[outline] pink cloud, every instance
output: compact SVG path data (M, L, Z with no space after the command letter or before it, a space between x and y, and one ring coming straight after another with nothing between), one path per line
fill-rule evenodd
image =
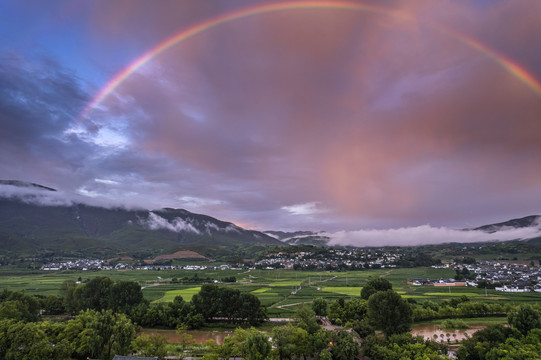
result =
M317 203L333 211L336 218L358 218L360 224L388 217L390 222L464 221L464 209L474 209L479 216L498 207L521 211L512 199L528 199L523 208L534 209L541 197L536 189L541 173L538 161L541 148L541 99L487 55L425 23L405 21L399 18L362 12L312 9L263 14L237 20L204 32L169 49L140 70L117 89L119 97L110 96L102 105L108 110L99 123L110 121L107 115L128 116L125 121L134 151L170 159L175 168L166 176L183 176L189 196L220 199L242 217L241 221L252 222L252 215L242 212L243 207L262 212L298 204ZM425 21L459 30L506 56L532 67L541 63L541 53L532 49L541 30L532 10L536 2L491 5L488 10L468 2L392 1L383 4ZM112 40L110 46L133 31L136 41L148 41L148 48L182 29L222 12L227 8L212 8L199 2L166 2L150 9L114 2L94 14L96 38L119 31L118 38ZM541 74L541 68L530 68L530 72Z

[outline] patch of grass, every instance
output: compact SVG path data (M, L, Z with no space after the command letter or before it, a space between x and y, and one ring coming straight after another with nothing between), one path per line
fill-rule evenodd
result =
M153 301L153 303L162 302L173 302L173 301L175 297L181 295L185 302L186 301L191 301L193 295L198 294L201 289L200 285L199 287L195 287L191 288L175 290L166 291L163 297L159 299Z
M285 280L283 281L279 281L273 282L272 281L271 286L298 286L304 281L302 280Z
M441 324L441 329L445 330L464 329L469 329L469 327L464 320L460 319L445 319Z
M455 293L451 292L452 293L444 292L426 292L428 293L424 293L424 295L429 296L446 296L453 297L466 296L470 297L470 296L474 297L481 296L480 294L464 292Z
M261 288L257 289L250 292L255 294L267 292L270 288Z
M488 325L503 324L507 323L507 316L502 316L498 317L486 317L464 318L460 319L468 325L477 325L482 324L488 326ZM419 322L415 322L415 326L421 325L434 324L440 325L446 320L438 319L425 321Z
M362 287L324 287L320 289L322 290L322 291L335 293L348 295L351 296L360 296L360 294Z

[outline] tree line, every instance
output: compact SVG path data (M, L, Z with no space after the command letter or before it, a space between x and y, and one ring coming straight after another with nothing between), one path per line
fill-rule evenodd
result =
M140 284L130 281L119 281L115 283L107 277L96 277L85 284L78 285L72 281L64 281L61 291L65 311L71 315L87 309L99 310L110 310L128 315L135 323L149 327L162 326L174 328L180 325L185 325L191 329L201 327L205 322L218 321L225 321L236 324L246 323L250 325L257 325L264 321L267 317L265 309L255 295L248 293L242 293L236 289L232 289L211 284L204 284L199 293L194 295L190 302L184 301L181 296L175 297L174 301L170 303L151 304L144 299Z
M541 359L541 307L528 305L517 306L510 304L471 302L467 296L445 300L439 303L429 301L419 304L412 300L408 301L392 290L392 284L385 279L380 278L369 281L361 291L361 297L349 300L339 299L329 304L323 299L314 300L312 307L317 315L326 316L335 324L350 328L358 335L362 343L362 354L373 359L447 359L447 346L432 340L426 340L421 336L415 337L410 334L412 320L419 321L442 318L461 318L485 316L506 316L509 327L494 325L477 332L470 338L463 341L457 352L458 360ZM380 330L385 336L375 336L375 330Z

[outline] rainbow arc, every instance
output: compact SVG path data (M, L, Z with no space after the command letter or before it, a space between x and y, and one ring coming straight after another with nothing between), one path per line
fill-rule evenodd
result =
M78 122L82 121L110 94L133 73L139 68L157 56L173 46L198 34L226 23L251 16L281 11L287 11L307 9L334 9L350 11L358 11L377 14L407 21L415 21L427 26L432 29L453 38L478 52L483 53L501 66L513 76L527 86L536 94L541 97L541 83L526 69L510 59L505 57L477 40L459 32L441 25L419 20L412 16L401 11L397 11L378 6L347 1L291 1L266 4L239 10L218 16L184 29L170 37L139 57L118 73L100 90L80 114L78 118Z

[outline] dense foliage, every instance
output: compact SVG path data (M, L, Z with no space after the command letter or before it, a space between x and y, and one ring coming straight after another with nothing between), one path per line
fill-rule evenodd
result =
M473 334L471 338L463 341L457 353L459 360L489 360L504 359L508 360L517 359L541 359L541 313L540 309L528 305L524 305L519 307L516 311L510 313L508 317L509 328L501 325L496 325L490 326Z
M184 325L191 329L201 327L204 322L219 320L237 324L247 323L251 325L257 325L267 318L265 311L256 295L246 293L242 293L238 290L209 284L203 285L200 292L193 297L191 302L184 301L181 296L177 296L172 303L150 304L144 299L140 285L135 282L121 281L115 283L106 277L96 277L85 284L78 285L72 281L65 281L62 286L63 302L67 313L75 314L86 309L101 310L107 309L128 315L135 322L143 326L151 327L160 326L174 328Z
M216 285L207 284L203 285L199 293L193 296L192 303L197 313L202 315L206 321L211 321L217 319L224 319L233 323L239 323L246 322L252 325L256 325L264 321L267 317L265 309L260 303L259 299L252 294L246 293L242 293L238 290L224 287L220 287Z
M369 297L379 291L384 291L392 289L392 285L387 279L383 278L375 278L368 281L363 287L360 294L362 299L367 300L369 299Z
M54 359L88 358L111 359L115 354L124 355L131 353L131 346L135 333L135 325L123 314L114 313L109 310L98 311L88 310L81 313L73 319L64 323L34 322L17 321L10 319L0 319L0 358L11 359Z
M430 340L425 341L422 337L414 337L409 333L394 335L382 338L383 337L369 336L362 349L364 355L374 359L380 359L397 360L406 359L423 360L450 359L446 356L447 352L447 347L434 341Z
M380 329L386 336L403 333L410 331L412 320L412 313L410 305L398 294L392 290L387 290L385 291L379 291L369 297L368 304L368 310L367 314L369 321L376 329Z

